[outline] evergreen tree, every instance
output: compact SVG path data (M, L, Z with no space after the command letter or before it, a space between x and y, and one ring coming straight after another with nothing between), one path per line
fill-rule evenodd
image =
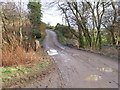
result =
M33 26L32 33L32 37L36 37L35 36L38 37L40 33L39 28L40 26L42 13L41 12L41 6L40 2L29 2L28 5L28 9L30 10L29 13L29 17L27 17L31 20L30 21ZM37 32L37 36L36 35ZM39 33L38 34L38 32L39 32Z

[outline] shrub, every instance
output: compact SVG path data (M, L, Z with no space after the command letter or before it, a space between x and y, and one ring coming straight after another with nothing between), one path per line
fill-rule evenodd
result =
M31 32L32 38L37 38L37 39L41 38L41 34L39 30L35 29L32 29L32 34Z
M72 38L73 36L71 32L70 31L68 26L62 25L58 23L55 27L55 30L59 30L63 35L64 37L68 38Z

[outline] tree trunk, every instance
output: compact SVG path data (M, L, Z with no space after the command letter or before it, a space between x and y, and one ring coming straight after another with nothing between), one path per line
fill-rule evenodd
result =
M116 41L114 36L114 32L111 31L112 43L114 45L116 45Z
M99 32L99 49L101 49L102 42L101 35Z
M77 28L79 29L79 35L78 40L79 38L78 42L79 40L79 48L84 48L84 44L83 40L82 33L80 29L81 28Z
M102 43L102 42L100 30L98 30L98 33L96 39L96 44L94 45L97 45L97 43L100 51ZM99 43L98 44L98 42L99 42Z
M20 0L20 19L19 24L20 24L19 28L20 38L20 45L22 45L22 37L23 39L22 30L22 10L21 6L22 8L21 2L22 4L22 0Z

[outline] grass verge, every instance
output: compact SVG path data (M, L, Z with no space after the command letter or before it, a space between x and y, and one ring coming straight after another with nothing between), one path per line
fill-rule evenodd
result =
M45 75L49 74L52 70L54 68L54 64L50 56L46 55L48 54L47 53L43 54L45 56L41 59L43 60L38 61L35 63L27 65L23 65L8 67L1 67L0 70L2 73L0 76L2 79L3 84L2 84L3 86L1 87L6 88L13 87L11 88L21 87L27 84L32 80L34 80L38 78L42 78L46 76ZM38 54L40 54L39 51Z
M45 38L46 34L44 34L46 33L42 34L40 40L39 38L40 44L41 44Z
M65 44L65 39L63 35L59 30L55 30L56 33L58 37L59 42L63 44L64 46Z

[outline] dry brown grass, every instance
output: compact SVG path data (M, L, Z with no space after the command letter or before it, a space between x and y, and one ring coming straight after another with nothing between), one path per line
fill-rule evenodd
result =
M1 62L2 58L2 50L0 50L0 66L2 66L2 60Z
M14 36L13 32L14 32L18 30L19 30L19 22L18 25L16 21L15 24L15 26L14 27L10 25L7 28L9 32L5 33L3 33L3 37L2 38L3 42L1 43L3 44L2 47L2 51L0 51L0 53L2 56L1 58L0 56L1 63L2 61L2 66L4 67L8 67L9 65L9 67L14 65L18 65L31 64L38 61L38 60L42 60L41 57L42 59L42 55L37 55L35 51L34 51L32 47L33 47L34 44L32 40L31 41L27 41L27 43L26 45L26 42L22 41L22 45L19 44L19 37L20 39L19 34L18 36L16 32ZM23 26L23 31L25 31L24 34L27 35L28 35L31 29L32 25L30 24L29 20L25 22ZM30 43L30 47L28 44L28 43ZM9 40L10 42L10 43L8 42ZM44 29L43 27L42 30ZM29 52L26 52L27 51Z
M28 52L25 52L25 49L18 45L16 41L14 44L14 46L12 46L7 44L3 45L2 56L2 66L6 67L14 65L21 65L28 64L38 61L36 60L40 60L40 56L39 56L32 50Z

